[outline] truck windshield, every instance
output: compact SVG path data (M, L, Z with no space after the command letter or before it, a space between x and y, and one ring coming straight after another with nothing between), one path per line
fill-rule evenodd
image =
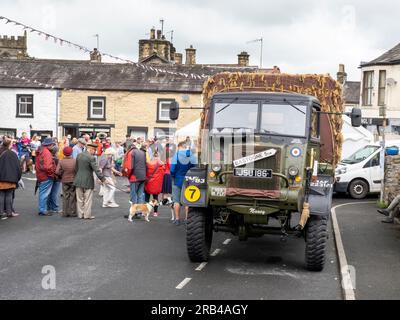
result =
M380 148L377 146L365 146L357 151L349 157L342 160L341 162L347 164L355 164L360 162L366 159L376 151Z
M262 109L261 128L261 132L281 135L296 136L306 136L306 115L307 107L304 105L285 105L263 104Z
M250 129L257 130L258 108L258 103L216 103L214 108L213 127L214 129L235 128L239 128Z

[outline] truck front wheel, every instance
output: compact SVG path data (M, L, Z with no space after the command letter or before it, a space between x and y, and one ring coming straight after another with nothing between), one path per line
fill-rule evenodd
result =
M207 210L203 208L189 208L186 234L187 250L189 258L192 262L204 262L208 261L212 241L213 229L213 219L212 214L208 214Z
M325 261L325 256L327 237L327 226L328 216L311 216L309 221L307 225L306 234L306 247L305 256L307 269L311 271L322 271L324 267Z

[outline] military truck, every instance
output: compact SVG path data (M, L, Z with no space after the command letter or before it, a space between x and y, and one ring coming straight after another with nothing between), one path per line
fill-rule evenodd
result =
M307 269L320 272L324 267L327 236L327 224L331 208L335 164L340 157L341 141L340 137L341 117L343 110L340 85L328 76L306 75L271 75L260 73L222 73L212 77L204 84L203 107L199 148L199 165L188 172L182 189L181 203L189 207L186 235L188 256L192 262L208 261L214 232L230 232L242 241L267 234L280 235L284 241L289 235L305 238L305 261ZM353 108L351 115L353 126L361 125L361 111ZM175 102L170 109L170 120L176 120L179 115L179 106Z

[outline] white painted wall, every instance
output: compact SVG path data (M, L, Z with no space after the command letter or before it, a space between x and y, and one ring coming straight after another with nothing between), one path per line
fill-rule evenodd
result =
M386 86L386 95L385 100L387 108L387 118L400 118L400 65L387 65L385 66L377 66L363 67L361 70L361 86L360 97L362 98L363 80L364 71L374 71L374 79L373 83L374 85L372 101L372 106L366 106L362 105L363 113L363 117L379 117L378 95L379 77L379 70L386 70L386 79L392 78L398 83L393 86ZM362 103L362 99L359 101Z
M57 90L39 89L20 89L0 88L0 128L6 128L17 129L17 136L21 136L22 132L30 133L30 124L33 130L53 131L53 135L57 135ZM17 106L17 100L16 98L17 94L32 94L34 103L34 118L16 118Z

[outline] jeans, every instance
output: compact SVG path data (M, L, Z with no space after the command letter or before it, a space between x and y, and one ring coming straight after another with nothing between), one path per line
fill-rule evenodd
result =
M143 181L139 182L134 182L130 184L130 201L134 204L141 204L145 203L144 184L146 183Z
M39 213L46 213L50 211L58 212L59 208L59 193L61 185L61 182L51 179L45 180L47 181L40 182L39 187Z
M0 217L3 213L3 212L7 214L9 217L12 213L12 200L14 189L9 189L5 190L0 190Z

